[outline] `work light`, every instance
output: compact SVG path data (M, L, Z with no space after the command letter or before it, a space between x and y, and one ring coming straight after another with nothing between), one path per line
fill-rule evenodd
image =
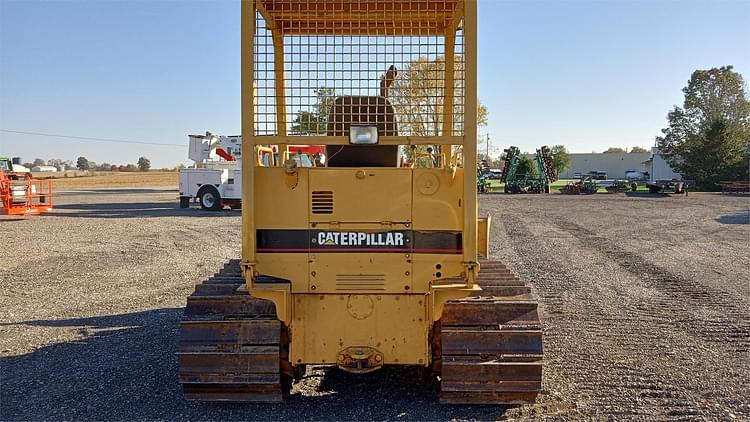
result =
M354 126L350 126L349 135L349 144L359 144L372 145L378 143L378 133L377 126L356 126L352 125Z

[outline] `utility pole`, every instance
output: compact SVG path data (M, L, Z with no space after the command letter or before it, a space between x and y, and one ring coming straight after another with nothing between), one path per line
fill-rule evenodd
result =
M489 158L489 145L490 137L488 132L486 135L486 156L488 160Z

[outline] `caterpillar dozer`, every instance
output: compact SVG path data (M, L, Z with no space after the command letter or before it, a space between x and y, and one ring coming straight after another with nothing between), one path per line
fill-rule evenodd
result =
M242 157L242 256L196 287L187 299L178 346L179 377L186 400L281 402L308 365L331 365L352 373L367 373L389 365L419 366L437 385L442 403L526 403L535 400L542 387L542 330L537 307L529 288L502 263L489 259L489 217L478 218L476 173L477 67L477 2L472 0L253 0L241 2L242 148L247 151L258 145L326 145L326 166L305 168L288 159L272 166L260 166L248 155ZM406 154L424 153L430 147L430 166L398 166Z

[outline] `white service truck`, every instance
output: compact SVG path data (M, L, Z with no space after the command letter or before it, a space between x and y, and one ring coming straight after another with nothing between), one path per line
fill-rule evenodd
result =
M181 169L179 175L180 208L188 208L192 200L197 200L203 210L217 211L229 207L233 209L241 208L242 179L241 174L241 136L220 136L206 131L206 135L189 135L189 157L194 163L193 167ZM292 159L298 167L322 166L325 162L325 147L318 145L288 145L281 159L281 163ZM276 146L258 146L256 150L256 163L261 166L274 166L280 159Z
M240 208L241 201L241 136L218 136L206 131L206 135L189 135L189 158L194 162L194 166L180 170L179 175L180 208L189 208L191 200L197 200L202 209L214 211L220 210L227 206L231 208Z

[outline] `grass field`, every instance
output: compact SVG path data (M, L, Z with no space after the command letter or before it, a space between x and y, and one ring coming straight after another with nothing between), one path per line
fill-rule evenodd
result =
M52 183L55 190L62 189L112 188L130 188L153 187L178 187L178 172L168 172L150 171L148 172L116 172L106 175L102 175L83 177L75 177L54 179Z

